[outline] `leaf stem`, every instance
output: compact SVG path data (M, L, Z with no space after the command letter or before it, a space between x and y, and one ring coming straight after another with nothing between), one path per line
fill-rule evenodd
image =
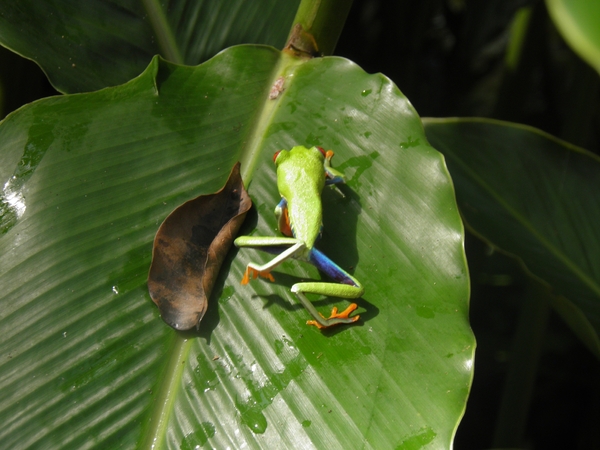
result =
M540 64L541 53L539 49L543 47L545 37L543 33L545 21L548 19L542 3L535 6L531 6L520 8L515 15L511 29L509 45L505 57L505 66L501 84L499 88L493 114L494 118L516 122L525 120L526 113L523 109L523 99L528 95L531 88L531 75Z
M157 0L142 0L143 6L147 13L152 29L156 36L160 54L169 61L178 64L183 64L184 61L179 51L176 40L173 34L173 30L168 22L165 12Z
M293 22L293 26L288 37L288 44L295 34L295 28L298 24L302 26L303 31L311 35L316 43L318 54L325 56L333 54L335 47L340 36L353 1L351 0L302 0L298 8L298 10Z
M148 433L144 436L142 445L138 448L156 450L160 449L164 447L169 420L170 415L173 410L173 404L177 395L177 391L181 385L182 375L186 360L189 354L191 343L191 339L186 339L182 337L178 332L171 350L171 357L165 369L163 377L158 385L159 387L154 404L155 406L150 422L147 427Z
M527 298L522 306L511 354L511 358L495 429L493 441L493 447L516 448L522 445L523 435L527 422L540 354L546 330L549 313L548 289L537 282L531 279Z

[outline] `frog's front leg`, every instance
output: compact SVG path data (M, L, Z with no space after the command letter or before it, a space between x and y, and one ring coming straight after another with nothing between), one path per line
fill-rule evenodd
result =
M331 165L331 160L335 153L331 150L327 150L325 154L324 167L326 179L326 184L328 185L337 184L341 184L345 183L345 178L343 173L335 169Z
M358 306L353 302L348 308L339 314L337 307L334 307L329 318L324 318L314 307L310 301L304 294L311 293L350 299L358 298L364 293L364 289L359 281L341 268L321 252L314 247L310 253L309 261L321 271L338 283L320 282L304 282L293 285L291 289L315 320L308 320L307 324L316 326L320 329L326 328L338 324L347 324L356 322L360 316L349 316Z
M294 238L278 237L268 237L240 236L233 243L238 247L248 247L255 248L272 253L279 254L265 265L259 265L252 262L248 264L241 283L245 285L251 280L260 276L268 279L273 282L274 279L270 272L276 267L288 259L293 257L305 247L304 243Z

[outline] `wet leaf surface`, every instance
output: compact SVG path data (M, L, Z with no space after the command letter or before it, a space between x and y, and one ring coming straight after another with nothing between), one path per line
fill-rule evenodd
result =
M91 93L46 99L20 109L0 123L0 176L8 209L16 214L0 237L0 328L4 331L0 347L0 438L3 448L46 448L60 442L60 449L78 449L93 445L103 448L324 448L449 448L463 412L473 372L474 340L468 321L469 280L463 248L463 234L452 185L441 155L427 143L419 117L403 94L383 75L370 75L343 58L315 58L300 64L270 47L237 46L196 67L172 65L157 58L141 76L124 85ZM279 266L274 284L262 280L245 287L239 285L249 259L264 262L272 256L253 250L224 263L210 301L201 333L178 333L164 323L149 295L147 285L153 239L162 221L179 205L198 195L218 192L237 160L256 209L256 224L244 224L244 234L277 235L273 209L279 201L272 153L296 145L319 145L335 150L335 167L346 175L345 198L329 190L323 195L324 227L319 249L362 282L367 290L360 304L361 323L327 335L306 325L307 313L290 295L290 286L300 280L319 280L317 269L293 261ZM284 90L272 101L268 95L278 77L285 77ZM331 301L326 298L313 301L320 312L331 312ZM18 169L29 161L27 172Z
M206 311L210 294L220 267L252 203L244 187L240 174L240 164L236 163L224 187L214 194L201 195L192 200L186 202L174 210L161 225L154 240L152 262L149 273L148 286L151 297L158 307L165 322L177 330L188 330L199 325Z

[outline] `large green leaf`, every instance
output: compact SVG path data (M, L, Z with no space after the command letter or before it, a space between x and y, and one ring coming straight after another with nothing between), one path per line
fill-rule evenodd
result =
M193 448L205 445L215 448L449 448L464 408L472 376L474 340L468 324L468 277L463 250L463 231L449 177L440 154L427 144L419 118L408 101L385 76L367 74L348 60L330 57L299 62L269 47L233 47L198 67L181 67L155 59L144 74L125 85L92 93L45 99L8 116L0 127L0 174L5 181L0 249L0 325L3 332L0 372L0 440L5 447L89 447ZM247 261L265 261L270 256L249 250L232 252L224 265L199 333L177 333L162 322L146 290L153 237L160 223L175 206L199 194L218 191L238 158L256 207L241 232L272 236L276 227L272 210L278 201L272 152L298 144L319 144L336 151L334 164L348 176L342 195L329 189L324 193L325 225L321 249L362 281L367 291L359 301L360 324L322 332L305 324L308 314L292 297L288 288L300 278L319 279L316 270L291 262L280 266L273 284L260 280L241 287L240 280ZM270 88L279 75L286 75L285 89L276 100L267 100ZM342 299L315 299L315 305L325 314L333 305L344 306Z
M38 63L56 88L62 92L83 92L123 83L140 73L148 64L154 55L159 54L173 62L195 65L211 57L222 49L236 44L249 43L270 44L282 49L300 0L287 1L284 5L276 0L229 0L225 1L203 0L174 0L167 2L152 0L24 0L16 2L0 2L0 44Z
M582 0L546 0L546 4L551 17L564 38L577 54L600 73L600 2L596 1Z
M595 155L530 127L503 122L479 119L424 119L428 139L445 155L456 186L458 202L463 216L472 230L496 247L517 256L531 272L552 287L559 296L554 300L556 309L584 342L596 355L600 356L600 236L597 224L600 219L600 159Z

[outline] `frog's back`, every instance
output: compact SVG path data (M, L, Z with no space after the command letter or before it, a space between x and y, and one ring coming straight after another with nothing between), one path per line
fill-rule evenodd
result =
M290 225L295 237L306 243L307 249L311 249L318 238L322 228L322 214L321 193L324 187L325 179L322 154L315 148L307 149L303 147L294 147L286 156L284 160L277 167L277 178L279 193L287 200Z

